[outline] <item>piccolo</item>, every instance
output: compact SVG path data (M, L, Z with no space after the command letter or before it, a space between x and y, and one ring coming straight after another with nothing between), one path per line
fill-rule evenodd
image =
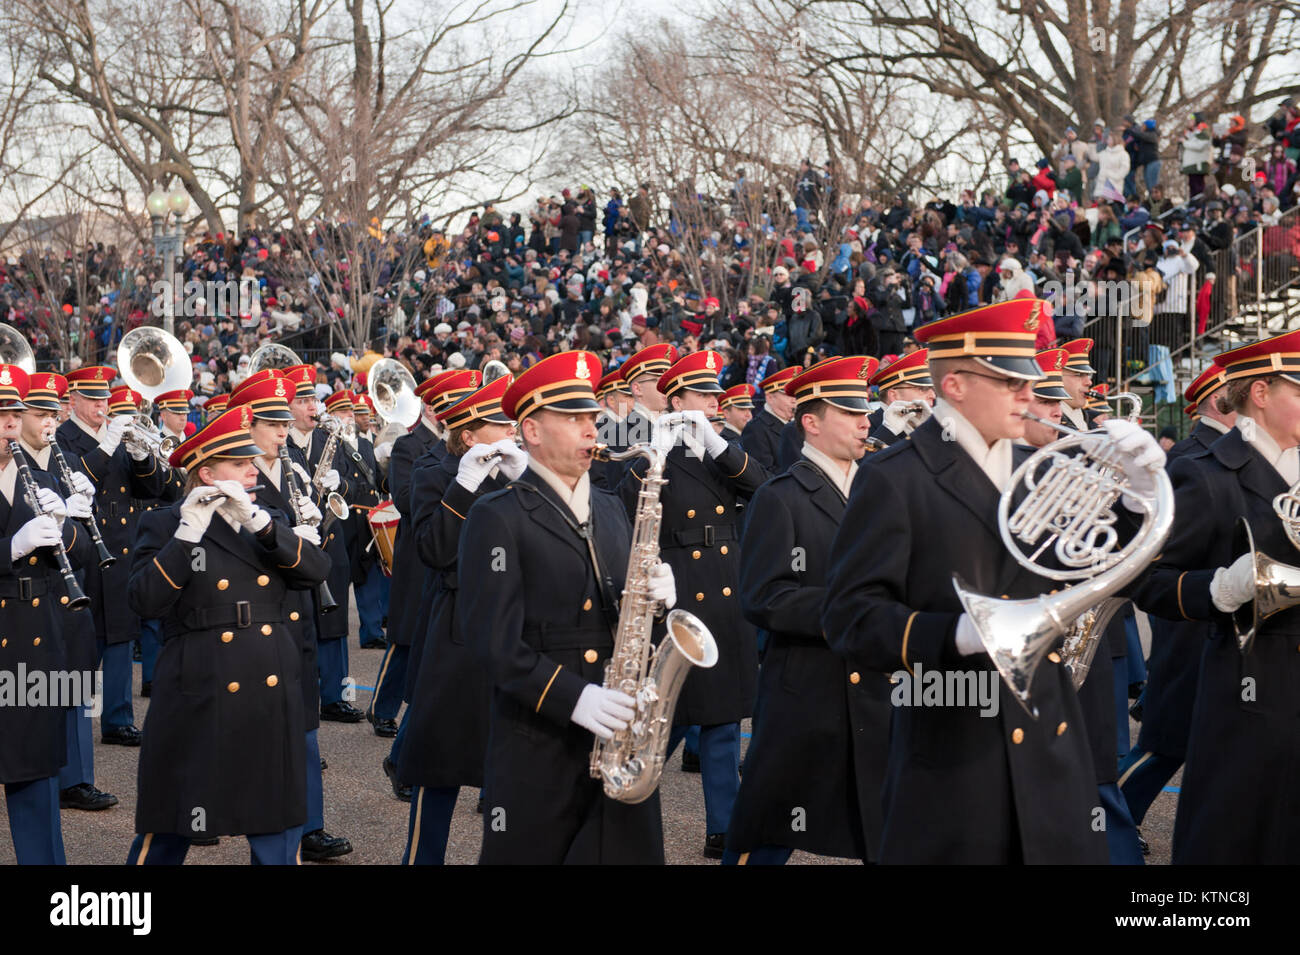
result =
M219 500L227 499L231 496L224 491L215 490L210 493L200 496L196 501L201 505L207 505ZM246 493L256 492L264 489L264 485L259 484L245 489Z

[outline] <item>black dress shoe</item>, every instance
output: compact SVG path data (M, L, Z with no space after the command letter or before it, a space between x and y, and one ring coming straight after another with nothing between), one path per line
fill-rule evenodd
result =
M112 727L102 731L101 742L108 745L141 746L142 732L133 726L126 726L122 727Z
M322 756L320 759L320 765L321 771L327 770L328 765L326 759Z
M1137 836L1140 849L1144 856L1150 855L1151 850L1149 842L1142 837L1140 827L1137 831Z
M361 649L386 649L387 645L387 641L381 638L379 639L373 639L359 645Z
M395 797L400 800L406 802L410 802L412 790L410 786L402 784L399 779L397 773L397 768L390 758L386 757L383 761L383 769L392 786Z
M142 681L141 690L140 694L142 698L147 698L151 697L152 685L152 681Z
M706 839L703 851L703 857L713 859L722 859L725 846L725 833L706 834Z
M133 642L132 657L133 662L142 662L142 648L139 641Z
M321 707L320 716L321 721L332 721L344 723L357 723L365 718L363 711L344 701L334 702Z
M335 858L353 852L353 845L345 838L332 836L322 829L304 835L301 842L301 857L303 861L320 861Z
M1143 700L1139 699L1132 703L1129 709L1129 716L1136 722L1142 723L1144 713Z
M220 841L219 837L213 836L214 837L192 838L190 841L191 846L200 846L205 847L218 845Z
M476 807L476 814L483 814L485 810L485 805L484 798L480 795L477 800Z
M1145 681L1141 682L1136 682L1128 684L1128 695L1130 699L1136 700L1140 697L1145 686Z
M701 768L700 757L698 753L694 753L684 749L683 752L681 766L682 771L686 773L701 773Z
M396 720L392 719L379 719L371 718L371 722L374 729L375 735L385 738L395 738L398 732L398 724Z
M101 811L119 803L117 796L100 791L89 783L83 783L60 791L60 809L75 809L89 811Z

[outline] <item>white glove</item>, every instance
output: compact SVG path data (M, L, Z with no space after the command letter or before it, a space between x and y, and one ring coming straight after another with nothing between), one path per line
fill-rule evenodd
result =
M922 413L917 411L914 402L894 401L884 410L883 421L884 425L897 435L910 434L913 429L931 416L932 410L927 402L921 402L925 409Z
M316 527L304 523L293 526L293 532L302 539L316 546L320 546L321 539L318 531Z
M53 517L42 515L34 518L23 525L11 538L11 558L14 563L41 547L57 547L62 539L58 523Z
M69 496L64 503L68 516L78 520L89 520L92 516L91 500L84 495L77 493Z
M322 480L322 487L327 491L332 492L337 490L340 484L340 475L336 469L331 468L325 474Z
M393 442L385 442L374 447L374 454L377 465L381 468L385 466L391 456L393 449Z
M571 721L603 739L610 739L616 731L624 730L635 714L635 700L620 691L606 689L600 685L589 684L583 691L570 717Z
M136 445L128 445L128 452L131 458L135 461L142 461L146 460L151 456L149 450L143 447Z
M652 425L651 443L666 454L676 445L679 433L677 426L684 420L682 412L664 412Z
M650 599L661 602L666 609L670 609L676 604L676 596L675 579L672 569L667 563L660 561L654 565L648 576L648 586Z
M470 492L476 492L481 484L496 464L498 459L486 460L489 456L494 454L499 450L495 445L485 444L476 444L463 455L459 463L456 482Z
M1166 455L1154 438L1138 424L1121 419L1108 419L1102 426L1113 441L1120 456L1124 458L1124 470L1130 480L1129 492L1125 494L1125 504L1131 511L1142 511L1141 507L1130 502L1135 498L1150 498L1155 492L1155 475L1165 467Z
M111 456L115 453L122 440L123 435L131 425L132 421L130 416L121 415L111 417L108 422L105 436L98 446L106 455Z
M345 371L350 370L350 364L347 354L335 352L331 354L331 364L337 369Z
M704 412L697 410L682 412L682 420L684 424L683 435L689 435L704 448L710 457L715 459L727 450L729 446L728 442L717 433Z
M220 498L204 503L199 499L212 494L213 488L206 486L201 486L193 489L182 504L180 512L181 520L174 535L177 539L190 543L198 543L208 527L213 515L221 503Z
M71 473L72 492L78 494L92 500L96 492L96 486L86 475L78 471L73 470Z
M517 480L528 466L529 460L527 453L518 446L513 439L501 439L491 446L502 453L498 460L500 471L509 481Z
M311 480L310 474L299 464L295 461L291 461L291 466L304 484L310 484Z
M40 487L37 490L37 498L39 509L56 520L57 524L61 527L68 512L63 499L51 489Z
M1254 562L1251 554L1247 553L1242 555L1234 561L1230 567L1221 567L1216 570L1210 585L1210 592L1213 605L1222 613L1232 613L1255 598L1255 581Z
M270 515L255 504L240 482L232 480L220 480L213 483L215 489L225 493L226 497L219 503L218 508L223 514L235 523L255 534L270 522Z
M955 634L955 641L958 652L963 656L969 656L978 653L986 653L987 651L974 624L970 619L968 614L963 613L959 619Z
M300 526L305 525L310 525L317 528L323 520L323 515L319 508L309 499L304 496L300 510Z

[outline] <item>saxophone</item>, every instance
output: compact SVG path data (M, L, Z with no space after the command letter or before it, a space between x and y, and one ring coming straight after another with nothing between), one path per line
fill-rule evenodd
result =
M324 519L319 529L323 537L333 521L347 519L348 509L345 499L334 490L325 495L324 482L327 474L332 468L343 426L339 419L330 415L321 415L319 423L320 427L327 432L328 436L324 445L317 465L313 472L310 484L315 492L322 496L328 516Z
M597 738L590 759L590 776L602 779L605 795L628 804L640 803L655 793L661 777L677 699L691 666L714 667L719 656L715 639L697 616L677 609L667 614L667 635L656 649L651 642L656 608L648 593L650 571L658 560L662 509L659 501L667 452L650 444L638 444L622 452L611 453L602 444L593 449L593 458L604 461L621 461L643 455L651 463L641 483L632 536L632 543L613 652L605 667L603 687L622 691L635 700L635 714L627 727L607 740Z

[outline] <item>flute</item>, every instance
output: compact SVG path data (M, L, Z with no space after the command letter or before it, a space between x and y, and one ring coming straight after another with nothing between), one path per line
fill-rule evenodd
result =
M31 471L30 466L17 440L10 439L9 449L18 470L18 477L22 483L25 498L36 515L45 517L47 512L42 509L38 495L38 488ZM89 599L81 589L69 561L63 541L61 538L55 550L56 559L67 590L68 601L67 608L73 610L81 609L89 605Z
M230 497L226 492L215 490L210 493L200 496L196 502L202 505L207 505L218 500L226 499ZM245 489L246 493L252 493L264 489L264 485L259 484Z
M101 570L106 569L116 563L116 558L108 550L105 544L98 523L93 496L91 500L92 515L83 521L96 548L98 565ZM72 481L72 472L57 442L56 435L52 432L45 436L47 444L51 450L51 454L59 473L62 483L69 494L76 493L76 488Z

